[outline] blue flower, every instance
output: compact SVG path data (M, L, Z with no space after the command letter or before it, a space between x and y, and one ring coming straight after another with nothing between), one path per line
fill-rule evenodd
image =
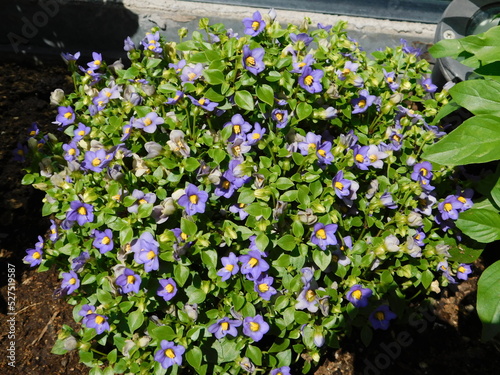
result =
M157 295L161 297L166 301L170 300L176 295L177 291L177 285L175 281L171 278L167 278L169 279L161 279L159 280L160 286L157 290Z
M238 333L237 328L243 324L240 320L232 320L226 317L221 319L209 326L207 330L215 336L219 340L229 334L234 337L237 337Z
M313 94L321 92L323 89L321 82L321 80L324 74L323 70L314 70L309 66L304 68L302 73L298 80L299 85L308 92Z
M165 340L162 340L160 344L160 349L155 353L154 357L155 361L159 362L164 369L167 369L175 364L179 366L182 365L182 356L185 352L185 348L181 345L177 345L173 342Z
M268 323L266 323L261 315L257 315L254 317L246 317L243 322L243 333L247 336L251 338L256 342L261 340L265 333L269 332L269 327Z
M261 33L264 29L266 25L265 21L263 21L262 17L259 11L257 11L253 13L253 17L251 18L247 18L243 19L243 24L245 28L244 33L250 36L256 36Z
M218 276L220 276L222 281L226 281L227 280L233 275L237 274L239 270L238 262L238 258L235 254L231 252L227 257L222 257L221 260L223 267L217 273Z
M189 215L193 215L197 213L204 213L205 211L206 202L208 199L208 193L202 190L199 190L194 184L189 184L185 190L185 194L180 197L178 201L179 205L185 208L186 213Z
M124 272L116 278L116 283L120 288L123 294L131 292L138 293L140 288L141 281L141 277L131 270L132 269L125 268Z
M388 305L381 305L369 315L369 320L374 329L387 330L389 326L390 320L394 319L398 316L391 311Z
M360 308L367 307L369 298L373 295L372 289L367 288L363 288L360 284L356 284L351 287L346 295L346 299L352 303L355 307Z
M311 242L319 246L322 250L326 250L328 245L336 245L338 242L336 236L335 238L335 233L337 229L338 225L336 224L331 224L325 225L321 223L316 223L313 230L313 234L311 236Z
M265 69L265 65L263 61L264 54L265 52L263 48L257 48L250 50L249 46L246 44L243 48L243 54L242 61L244 68L253 74L256 75L263 71Z

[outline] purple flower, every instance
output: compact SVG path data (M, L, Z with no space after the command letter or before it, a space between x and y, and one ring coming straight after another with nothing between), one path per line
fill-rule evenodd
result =
M189 65L185 66L182 70L181 76L180 76L182 83L192 83L202 75L203 67L202 63L197 63L197 64L193 66Z
M349 196L350 192L351 180L345 179L344 178L344 174L342 170L339 170L335 176L332 180L332 184L335 190L336 195L341 199L345 197Z
M77 128L73 131L74 136L73 140L76 141L77 141L81 139L86 135L90 133L91 128L82 123L79 123Z
M321 82L321 80L324 74L323 70L313 70L310 66L306 66L298 80L300 86L307 91L312 94L321 92L323 89Z
M158 31L157 31L153 34L148 32L145 37L141 42L144 48L144 49L149 50L156 53L161 53L163 50L159 41L160 36Z
M116 278L116 285L120 287L121 293L125 294L131 292L138 293L140 288L141 281L141 277L129 268L125 268L124 272Z
M56 116L56 120L54 123L61 126L67 126L74 123L75 119L75 114L73 108L70 106L64 107L66 106L60 106L58 109L58 115Z
M246 317L243 321L243 334L251 338L256 342L261 340L265 333L269 332L269 325L266 323L261 315L257 315L254 317Z
M84 304L81 308L81 309L78 313L78 315L84 317L91 314L95 313L96 308L92 305Z
M296 43L300 41L304 43L306 47L309 46L309 45L314 39L311 37L306 33L302 33L298 34L298 35L294 33L290 33L290 38L292 41L292 42Z
M424 161L425 162L418 163L413 166L413 171L410 176L413 181L415 181L419 182L423 180L431 181L429 180L431 180L433 176L432 169L432 165L430 162Z
M106 228L103 232L96 230L94 232L94 237L93 246L95 246L98 250L99 248L100 253L103 254L113 249L114 245L113 240L113 235L111 230Z
M472 269L470 265L462 263L461 263L458 268L457 271L457 275L456 273L457 278L463 280L467 280L470 273L472 273Z
M286 110L277 109L273 109L271 113L271 118L275 121L277 122L276 127L281 129L282 128L283 128L287 125L288 121L288 111Z
M314 289L313 290L308 282L300 293L297 298L297 302L294 307L298 310L302 310L306 309L310 312L314 313L318 311L319 307L318 306L318 300L317 295Z
M132 193L132 197L136 199L135 203L128 207L127 211L131 213L137 213L138 211L139 206L143 204L154 204L156 201L156 194L152 193L145 193L139 190L135 189Z
M298 146L300 150L301 154L307 156L311 151L314 152L319 148L321 141L321 136L315 134L309 131L306 135L305 139L303 142L299 142Z
M299 61L294 61L292 65L293 65L293 69L290 71L293 73L297 73L302 74L304 69L305 68L310 66L315 63L314 57L310 54L307 54L302 61L298 62ZM294 60L296 60L295 58L294 56Z
M137 49L136 48L135 44L130 37L127 37L124 41L124 50L127 52Z
M416 245L422 247L425 245L424 242L424 238L425 240L426 236L425 232L421 229L416 229L416 233L413 235L413 239Z
M187 215L193 215L197 213L205 213L206 202L208 199L208 193L202 190L199 190L194 184L189 184L185 190L185 194L180 197L178 201L179 205L185 208Z
M462 191L459 189L457 189L457 193L456 196L459 201L463 204L462 208L460 212L470 209L473 205L472 198L474 194L474 190L469 188Z
M234 337L237 337L238 333L236 328L242 325L242 322L239 320L232 320L227 317L221 319L209 326L207 330L215 336L219 340L224 337L228 334Z
M344 81L351 72L355 73L359 67L359 63L354 63L350 61L346 61L342 70L337 70L336 73L338 78L342 81Z
M265 52L263 48L257 48L250 50L249 45L243 45L243 52L242 63L245 69L246 69L253 74L256 75L263 71L265 69L265 65L263 61L264 54Z
M332 152L331 154L332 143L328 141L326 141L320 144L318 148L316 153L318 158L318 161L320 166L327 165L331 164L334 158Z
M185 352L185 348L181 345L176 345L172 341L162 340L160 344L161 348L155 353L154 357L155 361L159 362L164 369L168 368L175 364L179 366L182 364L182 356Z
M322 23L318 23L317 25L318 29L322 29L328 32L329 31L331 30L332 26L333 25L323 25ZM276 374L271 374L274 375ZM284 373L283 375L285 375Z
M359 97L351 100L351 103L354 107L352 114L362 113L366 111L370 106L376 102L377 97L373 95L370 95L368 91L366 90L361 90L359 94Z
M82 253L72 260L71 269L76 272L79 272L84 266L89 259L90 255L87 251L83 251Z
M445 260L439 263L437 267L437 270L442 272L445 277L447 278L450 283L455 284L456 284L456 281L451 274L448 266L448 262Z
M246 219L249 215L244 209L246 206L246 204L242 203L236 203L232 205L231 205L229 209L229 211L235 214L237 214L239 215L239 219L242 220Z
M83 318L82 323L89 328L91 328L95 329L97 334L101 334L105 331L109 331L110 329L109 323L107 322L108 318L108 317L98 314L92 313L87 315Z
M84 160L81 165L82 169L86 170L90 170L98 173L102 171L111 161L112 159L104 149L100 149L96 151L86 151Z
M395 209L397 208L397 204L394 201L391 194L387 191L383 193L380 198L381 203L386 207L390 209Z
M402 51L408 54L413 54L418 57L419 56L422 54L422 50L419 48L413 47L408 45L407 41L405 39L401 38L400 41L402 45Z
M258 279L254 280L254 289L259 295L262 299L269 301L273 295L277 293L276 289L272 286L273 281L274 281L273 277L262 274L261 274Z
M437 87L436 85L432 83L432 79L431 78L427 78L427 79L422 80L421 84L425 91L429 93L434 93L437 91Z
M96 70L99 69L102 65L102 54L95 52L93 52L92 55L93 60L86 65L92 70Z
M254 12L252 18L244 18L243 20L243 24L245 28L244 33L250 36L256 36L261 33L264 29L266 25L265 21L263 21L262 17L259 11L255 11L257 12Z
M385 80L389 87L392 91L396 91L399 87L400 86L396 81L396 77L394 72L386 72L385 69L383 69Z
M175 281L171 278L167 278L169 279L161 279L159 280L160 286L157 290L157 295L161 297L166 301L170 300L176 295L177 291L177 285Z
M275 369L271 370L270 375L291 375L290 372L290 367L288 366L282 366L282 367Z
M75 200L70 203L70 208L66 214L66 219L72 222L76 222L80 225L84 225L86 223L94 221L93 207L92 205Z
M214 192L215 196L224 196L225 198L229 198L233 195L236 190L242 186L242 180L235 178L233 172L230 170L226 170L220 178L220 182L217 186Z
M136 263L145 265L145 271L149 272L152 270L158 270L159 266L158 256L158 250L159 244L154 238L152 234L148 232L144 232L138 239L132 241L131 245L131 249L134 253L134 259Z
M80 285L80 281L77 274L76 275L75 271L71 270L71 271L62 274L63 278L61 286L64 295L68 295L73 293L76 289L78 289Z
M133 127L141 129L143 129L144 132L149 133L154 133L156 130L158 125L160 125L164 123L164 119L154 112L151 112L144 117L139 119L135 120L133 124Z
M171 105L175 104L181 100L184 96L184 94L182 91L178 90L177 89L175 96L172 98L166 99L168 100L164 103Z
M429 217L432 213L432 208L437 201L437 199L432 195L431 195L424 191L419 195L418 200L418 204L414 211L416 211Z
M246 139L246 135L253 127L247 122L246 122L240 114L232 115L231 121L224 124L224 128L231 126L232 128L232 135L228 139L228 141L233 142L237 137L244 140Z
M375 329L388 330L390 320L394 319L398 316L391 311L388 305L381 305L369 315L369 320L373 328Z
M58 227L55 221L51 219L51 221L50 219L51 225L49 230L50 232L49 239L53 242L57 241L58 237L59 239Z
M354 284L349 290L345 298L355 306L355 307L360 308L367 307L369 298L373 295L372 290L368 288L364 288L358 284Z
M240 255L239 260L242 264L240 269L242 274L247 275L247 278L251 280L257 280L261 273L266 272L269 268L268 264L263 258L262 260L263 253L257 250L250 250L246 255Z
M186 66L186 61L185 59L181 59L177 64L173 63L169 63L168 65L170 69L171 68L174 69L177 74L180 74L185 66Z
M458 200L456 196L452 195L448 195L443 202L438 204L438 209L440 213L442 221L449 219L453 220L457 220L459 213L463 206L463 203Z
M40 265L42 261L43 251L40 249L27 249L26 251L27 255L23 258L24 263L29 264L30 264L30 267L34 267Z
M219 104L215 102L211 102L209 99L205 98L196 99L190 95L186 95L191 101L194 105L198 106L208 111L213 111L218 105Z
M319 246L322 250L326 250L328 245L336 245L338 242L336 236L335 238L335 233L338 227L338 224L331 224L325 225L319 222L314 225L313 233L311 236L311 242Z
M12 151L13 159L14 160L22 163L26 161L26 156L28 152L28 148L27 146L28 145L22 144L18 142L17 145L17 147Z
M362 146L356 145L353 149L354 162L357 167L362 170L368 170L369 164L370 166L370 161L368 157L368 154L369 146Z
M255 123L254 126L253 130L249 133L247 135L247 144L249 145L253 145L255 144L262 139L263 136L266 132L266 128L261 127L260 123Z
M61 56L66 62L67 63L71 61L77 61L80 56L80 52L76 52L74 55L69 53L65 53L63 52L62 51Z

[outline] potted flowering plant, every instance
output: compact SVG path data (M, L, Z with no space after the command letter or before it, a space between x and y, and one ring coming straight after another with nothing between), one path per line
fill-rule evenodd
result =
M65 135L35 135L28 140L30 162L23 182L45 191L43 215L52 217L51 235L27 251L25 261L43 271L56 266L61 272L61 287L56 292L74 306L74 319L82 324L78 330L64 326L54 350L55 354L77 349L93 375L120 373L149 374L175 373L190 366L199 374L265 371L285 375L294 366L307 373L328 347L338 347L338 339L359 327L363 341L369 342L373 329L387 329L391 320L404 316L409 301L419 294L428 295L439 286L466 279L471 270L457 245L454 219L471 205L469 189L457 186L455 170L420 160L421 152L444 133L432 119L447 97L436 100L429 95L437 89L427 77L428 65L408 43L374 53L371 59L344 31L345 23L309 29L310 21L284 28L270 15L255 13L244 21L244 37L204 19L190 40L182 41L188 31L180 29L181 43L166 42L155 28L137 46L128 38L124 43L131 65L107 64L98 52L86 66L78 65L79 54L64 54L72 73L76 91L67 95L57 90L52 97L59 107L56 121Z

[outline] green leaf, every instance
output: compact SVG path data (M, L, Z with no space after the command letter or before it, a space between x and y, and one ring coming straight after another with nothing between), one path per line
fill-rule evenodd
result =
M266 235L266 234L261 232L261 233L258 234L255 240L257 247L260 251L264 252L267 247L269 243L269 239Z
M129 314L128 319L127 318L129 328L131 333L135 332L142 325L144 321L144 314L142 311L136 310Z
M497 213L490 210L484 210L472 208L460 214L456 223L458 228L465 234L476 241L483 243L489 243L500 239L500 215Z
M173 340L176 336L176 334L172 327L166 325L164 326L156 327L152 329L151 333L151 337L154 339L159 340Z
M483 324L482 339L487 340L491 339L500 332L500 261L497 261L487 268L482 274L478 281L477 304L477 310L479 317Z
M249 92L245 90L240 90L235 93L235 95L234 99L236 104L241 108L250 111L254 110L254 102L253 97L250 92Z
M261 85L263 86L258 86L257 89L257 97L262 101L270 105L270 106L274 106L274 90L269 85L265 84Z
M319 249L315 249L313 252L313 259L316 265L323 271L325 271L327 267L331 264L332 259L332 255L331 252L327 251L323 251Z
M300 121L310 116L313 111L313 109L311 105L305 102L301 102L297 105L296 114L299 121Z
M236 346L236 342L229 340L216 340L213 345L212 348L216 350L218 355L218 363L232 362L238 357L239 351Z
M289 234L282 236L277 242L277 245L281 247L282 249L286 251L290 251L294 249L296 246L296 244L295 237Z
M192 236L196 234L197 232L197 228L196 224L192 221L188 219L184 218L181 218L181 231L189 236Z
M286 190L290 188L291 187L295 186L295 183L293 182L289 179L284 177L280 177L275 183L276 188L277 188L280 190Z
M188 304L198 304L202 303L205 299L206 297L206 293L202 290L191 285L186 288L186 295L189 296Z
M490 193L492 198L496 205L500 207L500 178L498 178L494 186L491 190ZM500 157L499 158L500 160Z
M496 82L491 80L482 80L478 79L460 82L450 89L450 93L456 102L476 115L495 115L500 116L500 82Z
M174 265L174 274L175 280L179 287L183 287L185 284L189 276L190 272L189 268L181 264L177 263L175 264Z
M422 157L427 160L443 165L448 165L452 166L476 163L484 163L500 159L498 151L500 148L500 117L485 115L478 115L467 120L461 125L438 142L426 148ZM498 95L500 99L500 91Z
M195 369L199 368L201 365L203 354L201 350L198 346L194 346L194 347L187 351L185 356L188 363Z
M213 85L217 85L222 83L225 82L225 77L222 71L221 71L217 69L207 69L203 71L203 75L205 79L209 84Z
M120 239L120 244L123 246L127 244L132 240L133 236L133 231L132 227L126 227L121 230L119 235Z
M251 360L254 365L261 366L262 364L262 354L261 350L257 347L250 344L247 348L246 353L245 355Z

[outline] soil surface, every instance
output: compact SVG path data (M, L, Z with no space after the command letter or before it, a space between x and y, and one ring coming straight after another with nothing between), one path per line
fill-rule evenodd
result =
M61 284L56 270L40 273L23 264L26 249L34 247L38 236L47 232L49 221L41 215L42 194L30 187L21 185L22 165L12 160L12 150L26 138L28 126L36 121L42 130L54 130L55 108L49 105L50 92L61 87L68 93L72 86L63 63L35 66L27 62L19 63L0 61L0 375L39 375L88 374L88 369L78 361L78 353L74 351L62 356L51 354L51 349L63 324L77 327L72 317L72 307L63 300L53 297L53 291ZM376 332L369 347L362 344L356 333L349 339L342 342L342 349L331 351L320 367L315 369L314 375L376 375L380 374L433 375L453 374L458 375L491 375L500 373L500 345L495 341L486 343L480 342L481 326L475 308L475 298L477 279L487 260L482 259L476 263L473 277L453 289L444 290L434 296L434 303L429 307L415 306L415 313L408 324L393 324L387 332ZM15 351L11 351L11 340L15 345Z

